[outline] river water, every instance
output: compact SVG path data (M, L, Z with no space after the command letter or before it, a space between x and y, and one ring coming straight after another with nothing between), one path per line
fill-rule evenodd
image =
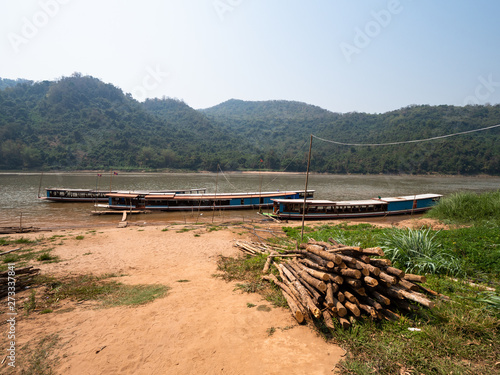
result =
M305 189L305 174L245 173L121 173L117 175L107 173L98 178L97 173L86 172L76 173L24 173L5 173L0 173L0 226L35 226L43 228L72 227L82 227L94 225L116 225L122 216L110 215L95 216L89 213L95 208L89 203L55 203L37 199L39 193L45 196L45 188L61 187L68 188L108 189L129 191L138 190L155 190L201 188L206 188L207 192L228 193L235 192L288 190ZM321 175L311 174L309 178L309 189L315 190L315 198L332 200L361 199L377 197L434 193L446 195L460 191L482 192L500 189L500 177L413 176L357 175ZM244 211L206 212L164 212L130 217L129 221L152 223L190 222L218 222L228 220L250 221L260 219L255 210Z

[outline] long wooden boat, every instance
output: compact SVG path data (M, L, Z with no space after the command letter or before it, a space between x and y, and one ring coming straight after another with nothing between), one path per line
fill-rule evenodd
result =
M56 188L46 188L46 196L39 197L39 199L57 202L108 202L109 198L107 194L118 193L118 191L108 191L89 189ZM189 194L202 193L206 192L206 188L199 188L197 189L175 190L166 190L147 192L149 194Z
M192 194L134 192L124 192L108 193L107 196L109 200L108 205L98 205L101 207L117 210L136 210L169 211L204 210L228 210L241 209L264 208L271 208L273 204L273 199L280 199L284 200L293 199L304 199L304 191L276 191L274 192L260 192L226 193L214 194L212 193ZM314 191L309 189L306 196L312 199Z
M334 219L341 218L354 218L408 214L425 212L434 206L442 196L438 194L420 194L418 195L413 195L397 197L377 198L365 200L343 201L317 200L306 200L305 209L305 219L312 220ZM283 219L302 219L303 215L304 199L273 199L273 212L267 215L274 218Z

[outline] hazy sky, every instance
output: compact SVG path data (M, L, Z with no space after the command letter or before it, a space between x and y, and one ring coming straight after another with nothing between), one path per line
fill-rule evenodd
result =
M349 0L119 0L0 0L0 77L50 80L80 72L113 84L138 99L167 96L181 99L194 108L207 108L232 98L247 100L294 100L316 105L335 112L385 112L413 104L500 104L500 0L391 0L387 1Z

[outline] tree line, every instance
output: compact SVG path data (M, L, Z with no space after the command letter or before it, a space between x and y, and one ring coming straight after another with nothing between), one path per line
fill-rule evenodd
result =
M204 170L215 171L219 165L223 170L245 170L306 171L309 134L346 143L384 143L426 138L494 125L500 121L500 106L410 106L382 114L352 113L334 113L313 105L290 101L272 101L252 102L231 100L204 110L196 110L179 100L168 98L149 99L141 103L111 84L105 83L93 77L76 74L54 81L0 80L0 170L95 169ZM500 175L500 133L499 128L425 143L377 147L344 146L313 140L311 171L326 173L352 173L479 174Z

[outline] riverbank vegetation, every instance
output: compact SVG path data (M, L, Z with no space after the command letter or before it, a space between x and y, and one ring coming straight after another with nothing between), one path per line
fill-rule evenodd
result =
M0 170L60 170L91 169L216 171L219 165L224 171L267 170L274 171L305 172L307 164L307 149L310 133L325 139L348 143L385 143L429 138L496 125L500 116L500 105L468 106L410 106L382 114L352 113L334 113L313 105L292 101L270 101L252 102L233 99L205 110L195 110L180 100L168 98L149 99L141 103L111 84L107 84L95 78L77 73L56 81L35 82L19 80L0 80ZM500 175L500 134L497 128L424 143L403 144L384 147L360 147L340 145L314 140L310 171L322 173L425 174Z
M472 197L467 193L443 200L429 215L433 217L441 217L446 212L446 221L452 225L450 230L381 228L366 224L322 224L305 227L304 242L311 238L320 241L326 241L330 238L347 245L367 247L381 246L399 268L426 275L427 281L425 286L445 296L435 300L436 306L431 309L421 309L410 314L404 313L399 321L374 322L369 319L359 319L349 330L344 330L338 325L335 330L330 330L320 321L314 321L314 328L327 339L342 346L348 353L337 367L344 374L488 374L498 371L500 358L498 347L500 335L500 230L497 224L499 214L488 209L498 200L498 193L494 192ZM246 284L254 285L247 290L260 290L259 276L266 257L222 259L218 269L228 274L227 279L244 279ZM278 240L282 246L295 247L301 240L301 227L283 227L286 238ZM464 216L464 204L470 212ZM273 300L266 289L266 299Z

